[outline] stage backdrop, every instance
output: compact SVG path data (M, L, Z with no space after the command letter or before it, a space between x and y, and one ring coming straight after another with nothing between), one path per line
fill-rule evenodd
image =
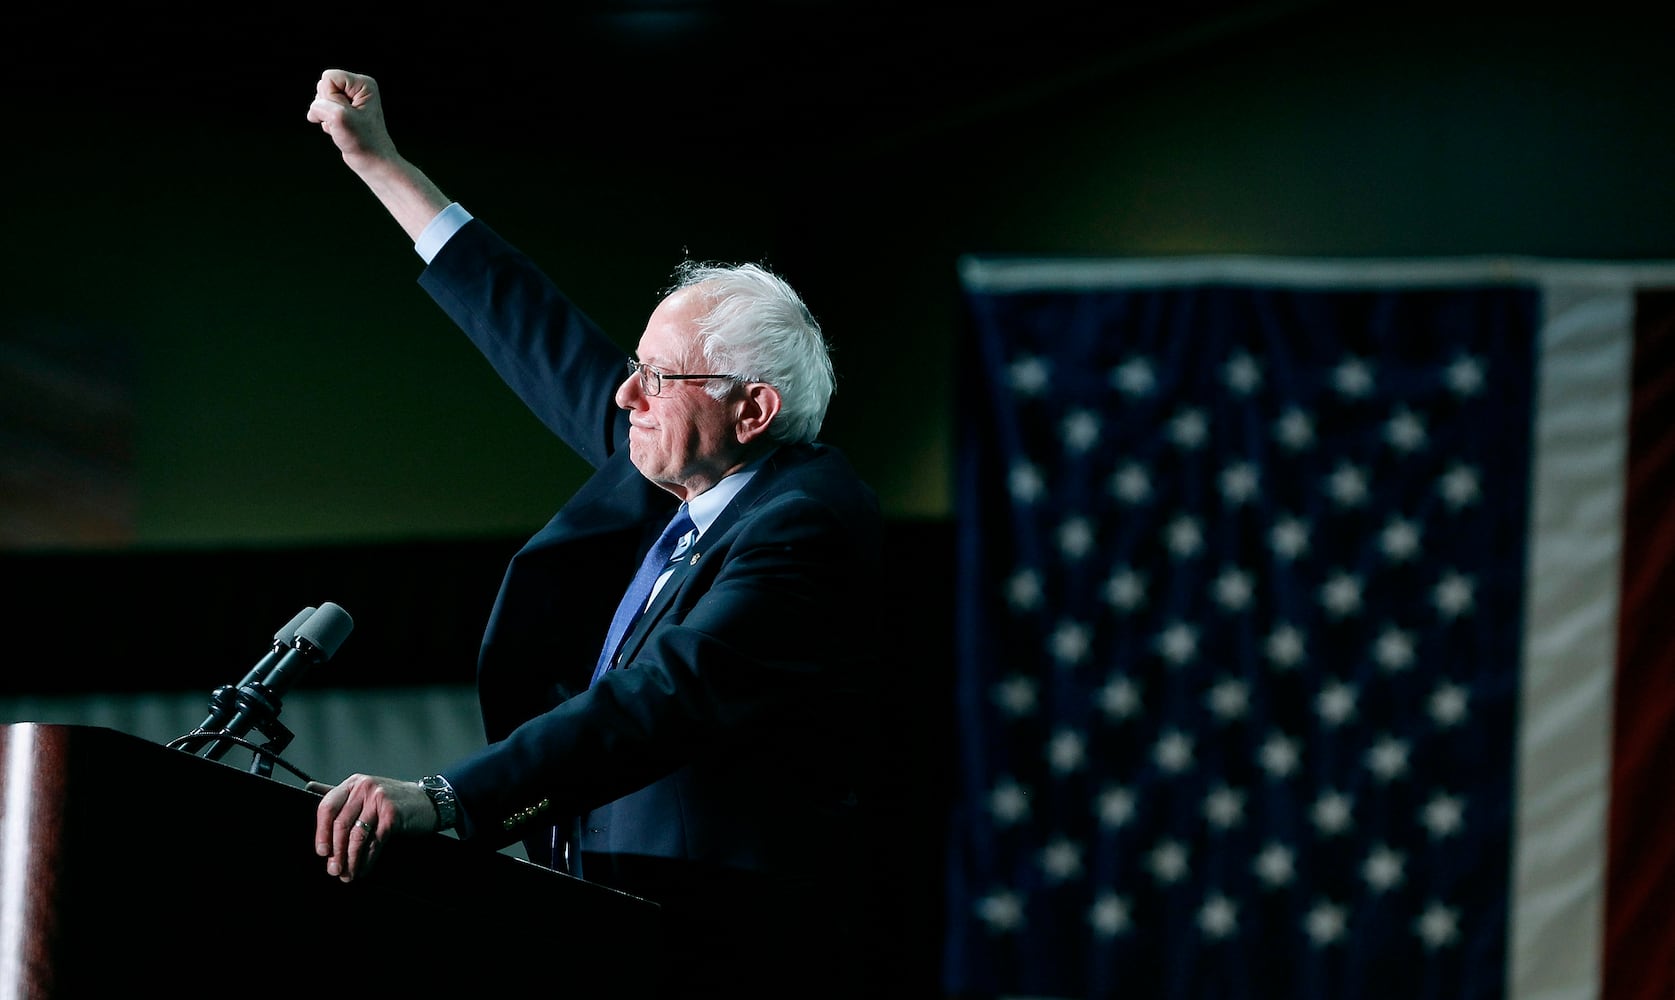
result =
M961 351L957 580L959 773L948 855L945 987L959 997L1662 997L1675 992L1675 795L1675 663L1669 619L1675 546L1675 265L1502 259L1329 261L1232 258L1124 261L969 258L961 264L970 327Z

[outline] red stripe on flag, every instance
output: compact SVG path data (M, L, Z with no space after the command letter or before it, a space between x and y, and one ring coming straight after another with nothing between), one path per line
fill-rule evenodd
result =
M1675 997L1675 292L1648 292L1637 295L1618 643L1618 669L1614 709L1612 782L1602 990L1604 1000Z

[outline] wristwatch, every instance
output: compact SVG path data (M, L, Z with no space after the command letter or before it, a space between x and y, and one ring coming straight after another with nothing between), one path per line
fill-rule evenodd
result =
M455 829L459 822L459 813L457 796L450 784L441 775L431 775L421 778L419 783L429 798L436 811L439 832Z

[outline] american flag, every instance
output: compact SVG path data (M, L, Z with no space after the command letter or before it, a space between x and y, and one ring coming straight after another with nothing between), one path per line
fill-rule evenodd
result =
M960 264L970 335L960 366L956 684L959 762L948 858L944 988L951 997L1675 997L1675 769L1675 657L1658 599L1674 599L1675 405L1675 265L1494 259L1345 262L1226 257L1123 261L968 258Z

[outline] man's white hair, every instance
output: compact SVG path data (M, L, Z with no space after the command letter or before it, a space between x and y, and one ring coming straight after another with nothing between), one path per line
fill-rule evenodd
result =
M769 428L768 437L779 444L813 441L820 431L835 385L835 373L821 328L797 292L786 281L763 266L754 263L728 264L687 260L677 267L669 293L692 288L705 304L696 321L699 347L709 371L723 372L745 382L759 382L773 386L781 396L781 410ZM705 391L720 399L730 390L725 383L706 384Z

